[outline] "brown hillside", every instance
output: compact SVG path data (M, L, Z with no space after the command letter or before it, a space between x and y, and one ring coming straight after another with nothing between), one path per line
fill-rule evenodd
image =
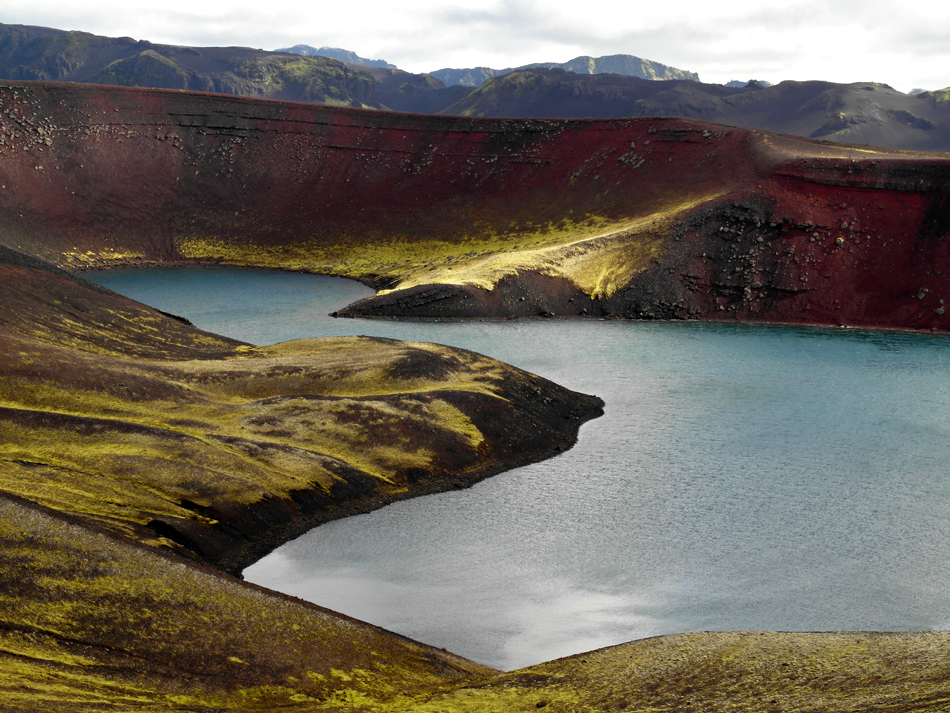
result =
M571 120L496 120L404 115L194 94L84 86L8 83L0 87L0 242L70 267L188 259L308 270L354 277L396 290L352 307L348 314L439 316L575 315L746 320L924 329L945 329L941 300L948 295L946 255L948 158L839 145L679 119Z

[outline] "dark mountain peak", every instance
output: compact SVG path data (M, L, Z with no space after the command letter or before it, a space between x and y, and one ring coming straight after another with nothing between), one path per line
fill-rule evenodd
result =
M83 32L0 24L0 78L26 80L83 82L88 83L178 89L374 108L382 108L376 93L375 81L371 76L326 56L298 56L241 47L209 47L197 48L158 44L128 37L110 38Z
M746 81L737 80L733 80L726 83L723 86L731 88L743 88L747 87L752 88L762 88L774 86L773 84L764 80L751 79Z

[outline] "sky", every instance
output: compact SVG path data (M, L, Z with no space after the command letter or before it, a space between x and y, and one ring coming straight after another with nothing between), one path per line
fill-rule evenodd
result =
M85 0L81 3L58 0L4 0L0 9L1 23L36 25L189 46L246 46L271 50L296 44L345 48L371 59L382 58L410 72L425 72L447 67L509 67L535 62L563 62L581 55L630 54L699 73L704 82L757 79L771 81L819 79L844 83L864 81L884 82L901 91L950 87L950 5L900 2L889 0L778 0L768 3L739 0L679 0L674 4L611 0L462 0L385 2L376 0L342 2L283 0L166 0L148 5L122 0Z

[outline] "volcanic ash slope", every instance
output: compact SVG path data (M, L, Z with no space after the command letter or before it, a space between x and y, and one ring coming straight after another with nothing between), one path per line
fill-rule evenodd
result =
M0 86L0 241L15 249L72 267L188 260L298 269L357 278L381 287L381 293L342 312L346 315L432 318L558 316L726 320L944 330L950 327L943 303L950 295L950 259L947 244L950 162L946 155L889 151L828 143L684 119L526 120L423 116L154 90L12 82Z

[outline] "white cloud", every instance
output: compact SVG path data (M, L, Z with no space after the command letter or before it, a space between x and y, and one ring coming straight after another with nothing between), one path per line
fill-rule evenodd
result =
M512 66L535 61L565 61L577 55L632 54L698 72L705 81L726 81L733 78L820 79L843 82L875 80L907 90L913 86L936 88L950 85L950 54L943 30L950 19L950 8L931 7L918 11L891 0L792 0L766 6L748 0L714 3L703 0L680 0L674 14L666 4L616 3L612 0L578 2L521 0L458 0L442 3L408 0L404 2L320 3L279 0L269 3L211 0L200 3L171 0L150 8L112 0L89 0L81 5L52 0L7 0L0 12L0 22L40 25L177 44L200 45L240 45L270 49L297 43L340 46L373 58L384 58L410 71L429 71L448 66Z

